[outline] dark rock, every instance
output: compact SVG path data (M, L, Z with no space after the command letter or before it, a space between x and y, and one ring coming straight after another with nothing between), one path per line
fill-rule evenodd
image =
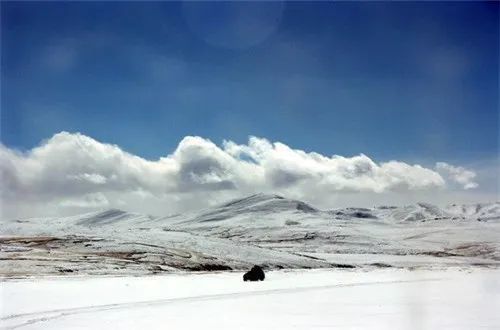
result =
M246 281L262 281L265 279L265 275L264 272L261 267L260 267L256 265L252 267L252 269L243 275L243 280Z
M61 273L71 273L75 271L71 269L70 269L59 269L58 271Z
M231 270L233 269L229 266L220 264L198 264L196 265L183 267L186 269L192 271L220 271Z
M353 265L347 264L342 264L335 263L331 264L332 267L339 268L345 268L350 269L357 268Z
M317 212L317 210L309 205L303 202L298 202L296 206L296 209L300 211L301 211L308 213L312 213Z
M154 265L150 267L149 270L154 273L156 273L164 271L164 270L161 266L157 265Z
M376 262L375 263L371 263L370 265L375 267L384 268L388 268L393 267L392 265L384 263Z
M352 213L352 216L358 218L368 219L372 219L377 218L374 215L369 212L359 211Z

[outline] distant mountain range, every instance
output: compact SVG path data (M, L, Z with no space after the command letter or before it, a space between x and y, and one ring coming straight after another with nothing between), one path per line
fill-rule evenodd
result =
M131 213L114 209L68 217L3 221L0 242L0 274L7 276L27 276L35 274L139 274L181 270L218 270L245 269L254 264L260 264L267 268L384 267L468 267L473 266L496 267L500 265L500 202L465 205L452 205L442 208L426 203L420 203L403 207L383 206L372 208L343 208L331 210L320 210L304 202L276 195L258 194L241 199L233 200L218 206L200 211L161 217Z

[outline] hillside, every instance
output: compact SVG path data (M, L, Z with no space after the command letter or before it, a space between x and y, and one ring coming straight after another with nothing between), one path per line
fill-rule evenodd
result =
M131 213L115 209L62 218L40 218L3 221L0 243L0 271L3 276L23 276L35 274L137 274L184 270L218 270L245 269L254 264L261 264L268 268L392 267L419 267L478 266L497 267L500 263L500 204L452 205L442 208L426 203L420 203L403 207L346 208L331 210L319 210L306 203L276 195L257 194L241 199L234 200L209 209L173 216L161 217Z

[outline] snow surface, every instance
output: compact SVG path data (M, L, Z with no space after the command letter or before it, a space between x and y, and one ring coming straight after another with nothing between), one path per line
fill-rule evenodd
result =
M0 329L179 329L313 329L317 328L356 329L500 329L500 270L476 269L466 271L454 269L440 270L418 270L390 269L366 271L354 270L309 270L268 272L264 282L242 282L240 272L184 274L171 274L159 276L127 277L64 277L38 279L4 280L0 285Z

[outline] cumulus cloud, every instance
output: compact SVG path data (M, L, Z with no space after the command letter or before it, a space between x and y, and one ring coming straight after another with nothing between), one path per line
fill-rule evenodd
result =
M154 161L148 160L129 153L114 145L99 142L83 134L60 132L24 154L0 144L1 196L5 213L11 216L20 214L27 210L51 209L55 212L62 212L65 207L95 208L100 207L120 207L145 212L165 213L202 207L226 199L257 192L273 192L314 202L332 194L353 193L381 194L385 193L402 194L410 192L438 190L446 187L446 179L439 173L445 173L447 178L463 185L464 189L476 188L477 184L473 182L474 172L444 163L437 163L435 170L418 165L397 161L377 163L364 154L351 157L333 156L293 149L282 143L273 143L263 138L251 137L246 145L225 140L220 147L205 138L191 136L185 137L173 153Z
M463 189L473 189L478 187L478 184L474 180L476 176L476 172L458 166L454 166L444 162L437 162L436 165L436 170L442 173L455 183L457 183L463 187Z

